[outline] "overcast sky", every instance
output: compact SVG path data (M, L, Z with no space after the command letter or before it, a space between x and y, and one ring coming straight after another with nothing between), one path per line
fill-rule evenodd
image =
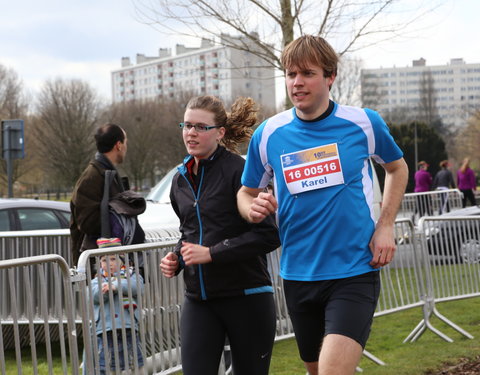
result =
M129 56L133 61L137 52L152 56L157 55L159 47L174 48L175 43L185 43L184 40L163 36L152 27L140 22L135 15L135 10L131 0L15 0L2 5L0 13L0 63L16 71L27 89L35 93L45 80L58 77L67 78L77 78L88 81L104 97L110 101L110 72L120 67L121 56ZM390 42L363 50L357 54L364 60L364 67L373 68L411 65L411 60L424 57L429 65L445 64L452 58L463 57L467 63L480 63L480 0L447 0L446 4L422 19L428 27L414 37L403 41ZM199 46L197 42L187 41L188 46Z

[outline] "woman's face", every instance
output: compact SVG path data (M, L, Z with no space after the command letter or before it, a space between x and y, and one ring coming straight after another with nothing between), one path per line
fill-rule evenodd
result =
M223 127L210 129L202 132L196 130L193 126L190 130L185 127L183 129L183 138L188 154L192 155L196 161L207 158L216 150L218 143L223 137L225 133L225 128ZM206 126L215 126L214 117L214 113L201 109L187 109L184 115L184 123L195 124Z

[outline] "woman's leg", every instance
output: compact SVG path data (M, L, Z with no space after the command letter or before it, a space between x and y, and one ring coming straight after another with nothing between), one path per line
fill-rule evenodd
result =
M181 332L181 346L182 370L184 375L217 375L220 361L225 341L225 329L221 321L212 309L210 301L196 301L186 297L182 309L181 324L180 328Z
M223 307L222 315L226 325L231 350L233 369L234 375L268 375L276 327L275 308L273 294L269 293L261 293L227 299L224 300L225 304Z

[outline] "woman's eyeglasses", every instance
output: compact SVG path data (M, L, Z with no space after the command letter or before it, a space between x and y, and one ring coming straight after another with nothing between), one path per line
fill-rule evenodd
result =
M211 129L222 127L220 126L210 126L203 124L200 123L194 124L187 122L181 122L183 123L179 123L179 127L183 129L183 131L189 131L193 128L195 128L195 131L200 132L205 132Z

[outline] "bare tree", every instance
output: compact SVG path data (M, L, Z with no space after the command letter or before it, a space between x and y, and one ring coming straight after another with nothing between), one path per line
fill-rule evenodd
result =
M93 136L97 124L98 108L97 95L88 83L78 80L70 80L56 79L45 83L39 95L38 116L35 122L35 138L38 153L42 159L41 167L49 178L50 186L71 188L74 184L92 157L95 147Z
M420 100L418 106L418 117L419 121L423 122L429 125L433 124L438 118L437 103L437 98L436 94L434 81L432 73L430 69L428 69L423 72L419 82L419 86Z
M357 58L348 58L345 56L340 61L338 70L338 74L332 87L330 94L333 100L339 104L357 106L361 105L361 78L362 60Z
M381 115L387 123L401 124L404 123L411 123L416 121L416 113L412 109L405 106L397 106L392 109L386 113L380 112Z
M26 98L23 89L23 85L17 74L14 70L7 68L0 64L0 118L5 119L12 119L19 118L26 114L28 107Z
M165 100L131 101L112 105L105 115L107 120L118 124L126 130L128 138L128 154L124 163L121 167L130 178L135 188L141 187L146 179L149 185L153 185L157 179L157 175L162 176L175 165L181 162L185 151L178 123L182 121L185 99L179 93L175 99Z
M430 1L420 0L414 4L406 7L403 0L374 0L367 2L361 2L349 0L280 0L276 1L246 0L134 0L140 20L153 24L163 33L199 38L208 36L213 40L222 40L222 44L251 52L262 58L268 65L281 69L279 57L281 50L297 36L307 33L321 36L331 41L335 40L338 53L342 55L399 36L401 30L404 36L407 31L412 32L409 27L414 26L418 19L444 2L446 0L436 0ZM224 38L225 32L243 37L228 39Z
M0 64L0 120L15 119L26 119L28 108L28 101L23 88L23 83L18 77L17 73L12 69L8 69ZM27 154L26 159L17 159L13 161L12 172L12 179L15 183L31 169L32 156ZM6 188L7 180L7 171L6 162L2 159L0 162L0 196L3 196L2 189ZM26 141L28 142L28 120L25 124Z
M477 110L469 119L466 126L459 130L457 136L455 137L451 146L451 155L459 165L464 157L470 157L472 169L480 170L480 149L478 145L480 144L480 110Z
M367 84L366 79L364 72L362 72L361 81L361 98L362 106L372 108L378 107L381 102L383 97L381 88L378 83L374 81Z

